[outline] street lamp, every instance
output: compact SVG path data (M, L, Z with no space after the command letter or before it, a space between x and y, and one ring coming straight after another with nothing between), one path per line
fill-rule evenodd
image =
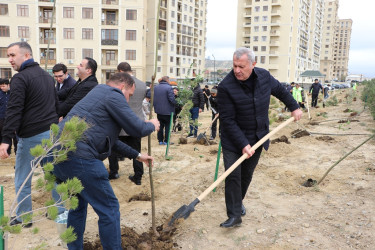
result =
M214 83L216 83L216 68L215 64L216 60L214 55L212 53L212 55L214 59Z

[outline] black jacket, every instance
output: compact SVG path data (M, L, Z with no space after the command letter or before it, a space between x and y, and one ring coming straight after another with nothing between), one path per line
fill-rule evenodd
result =
M292 111L300 108L292 96L275 78L271 76L269 72L260 68L254 68L249 80L243 82L236 79L232 70L223 80L218 86L218 107L220 115L219 117L221 126L221 137L222 147L230 151L241 154L244 147L248 144L253 145L262 138L269 132L269 122L268 113L271 94L279 99ZM270 142L269 141L262 144L267 151ZM248 81L252 84L253 90L251 90L246 85Z
M321 88L323 91L323 88L321 84L319 83L314 83L310 86L309 91L310 93L312 89L312 94L314 95L318 95Z
M215 97L214 97L211 95L209 99L212 111L212 112L215 116L218 112L217 96Z
M63 81L63 85L60 90L60 83L56 82L56 88L57 92L61 91L65 89L69 89L74 86L75 82L76 84L76 79L75 81L69 74L68 78Z
M192 96L193 107L198 107L203 110L204 108L204 95L202 90L199 84L197 84L197 85L193 90L193 98Z
M8 103L4 127L2 133L2 142L10 144L16 130L16 132L19 137L26 138L34 136L50 129L50 124L58 122L58 117L56 113L58 102L53 78L36 63L32 59L29 63L26 61L21 68L20 72L14 75L11 80L11 93Z
M64 118L72 108L77 103L91 91L94 87L98 85L98 81L94 75L92 75L81 81L80 78L77 82L72 88L68 89L64 89L58 92L58 96L60 101L58 108L58 113L59 117L63 116Z

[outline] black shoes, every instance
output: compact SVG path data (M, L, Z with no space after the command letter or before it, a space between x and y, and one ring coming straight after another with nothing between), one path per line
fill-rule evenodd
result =
M20 224L22 224L22 222L21 222L14 218L17 218L15 217L11 217L11 221L10 226L14 226ZM25 228L29 228L31 227L33 223L32 222L28 222L30 223L24 224L21 226Z
M141 179L138 179L134 176L129 176L129 179L134 183L137 185L141 185Z
M242 203L241 208L241 216L245 216L246 214L246 209Z
M117 172L115 173L109 173L109 178L108 176L109 180L115 179L118 179L119 178L119 174Z
M242 221L241 217L233 217L229 218L224 222L220 224L220 227L228 228L237 227L241 225Z

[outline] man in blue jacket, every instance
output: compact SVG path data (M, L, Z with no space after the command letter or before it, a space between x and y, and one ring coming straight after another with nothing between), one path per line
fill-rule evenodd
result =
M154 101L153 103L157 117L160 122L160 129L157 135L158 139L160 145L167 145L167 142L169 133L170 125L171 113L174 112L176 103L174 93L172 88L169 84L169 76L163 76L160 82L154 89Z
M292 111L291 115L297 120L301 118L302 112L293 97L276 79L271 76L269 72L263 69L255 67L255 55L249 48L239 48L234 52L233 59L233 69L223 80L218 86L218 106L219 112L222 148L223 148L224 166L226 170L246 152L249 157L239 165L225 180L225 197L228 219L219 225L224 228L239 226L243 220L240 218L246 214L246 210L242 202L245 196L251 181L253 173L261 154L262 147L260 147L254 152L251 147L269 132L269 124L268 113L271 94L279 99ZM269 140L262 145L267 151L269 144Z
M54 65L54 67L52 69L53 74L56 81L56 91L58 92L65 89L69 89L74 86L74 84L77 82L67 73L67 69L66 65L65 65L61 63Z
M67 227L72 226L77 236L77 240L68 244L69 249L83 249L83 235L84 235L88 204L90 204L98 215L99 234L103 248L114 250L121 249L121 236L119 204L108 179L108 173L102 161L110 155L112 149L118 155L146 163L153 158L142 154L117 139L121 128L129 135L136 137L146 136L159 129L159 123L156 119L141 121L131 109L127 101L134 92L135 87L133 78L128 73L115 73L108 81L106 85L102 84L96 87L74 106L65 118L59 124L61 130L66 121L70 120L74 115L84 119L91 127L84 132L83 139L76 144L76 151L68 153L68 160L56 165L53 172L59 180L64 181L76 177L81 181L84 189L78 196L79 204L77 209L69 211Z

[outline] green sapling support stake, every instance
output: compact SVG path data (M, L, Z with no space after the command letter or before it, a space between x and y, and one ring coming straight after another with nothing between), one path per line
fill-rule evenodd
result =
M214 181L216 181L218 176L218 171L220 162L221 148L221 141L220 139L219 144L217 158L216 167ZM216 192L216 188L215 189L214 187L213 192Z
M169 147L170 143L170 138L171 132L173 125L173 117L174 113L172 111L171 114L170 123L169 130L167 144L165 156L166 159L168 160L172 159L168 156Z
M3 190L3 186L0 186L0 218L4 216L4 202L3 197L4 199ZM4 250L4 245L3 232L0 228L0 250Z

